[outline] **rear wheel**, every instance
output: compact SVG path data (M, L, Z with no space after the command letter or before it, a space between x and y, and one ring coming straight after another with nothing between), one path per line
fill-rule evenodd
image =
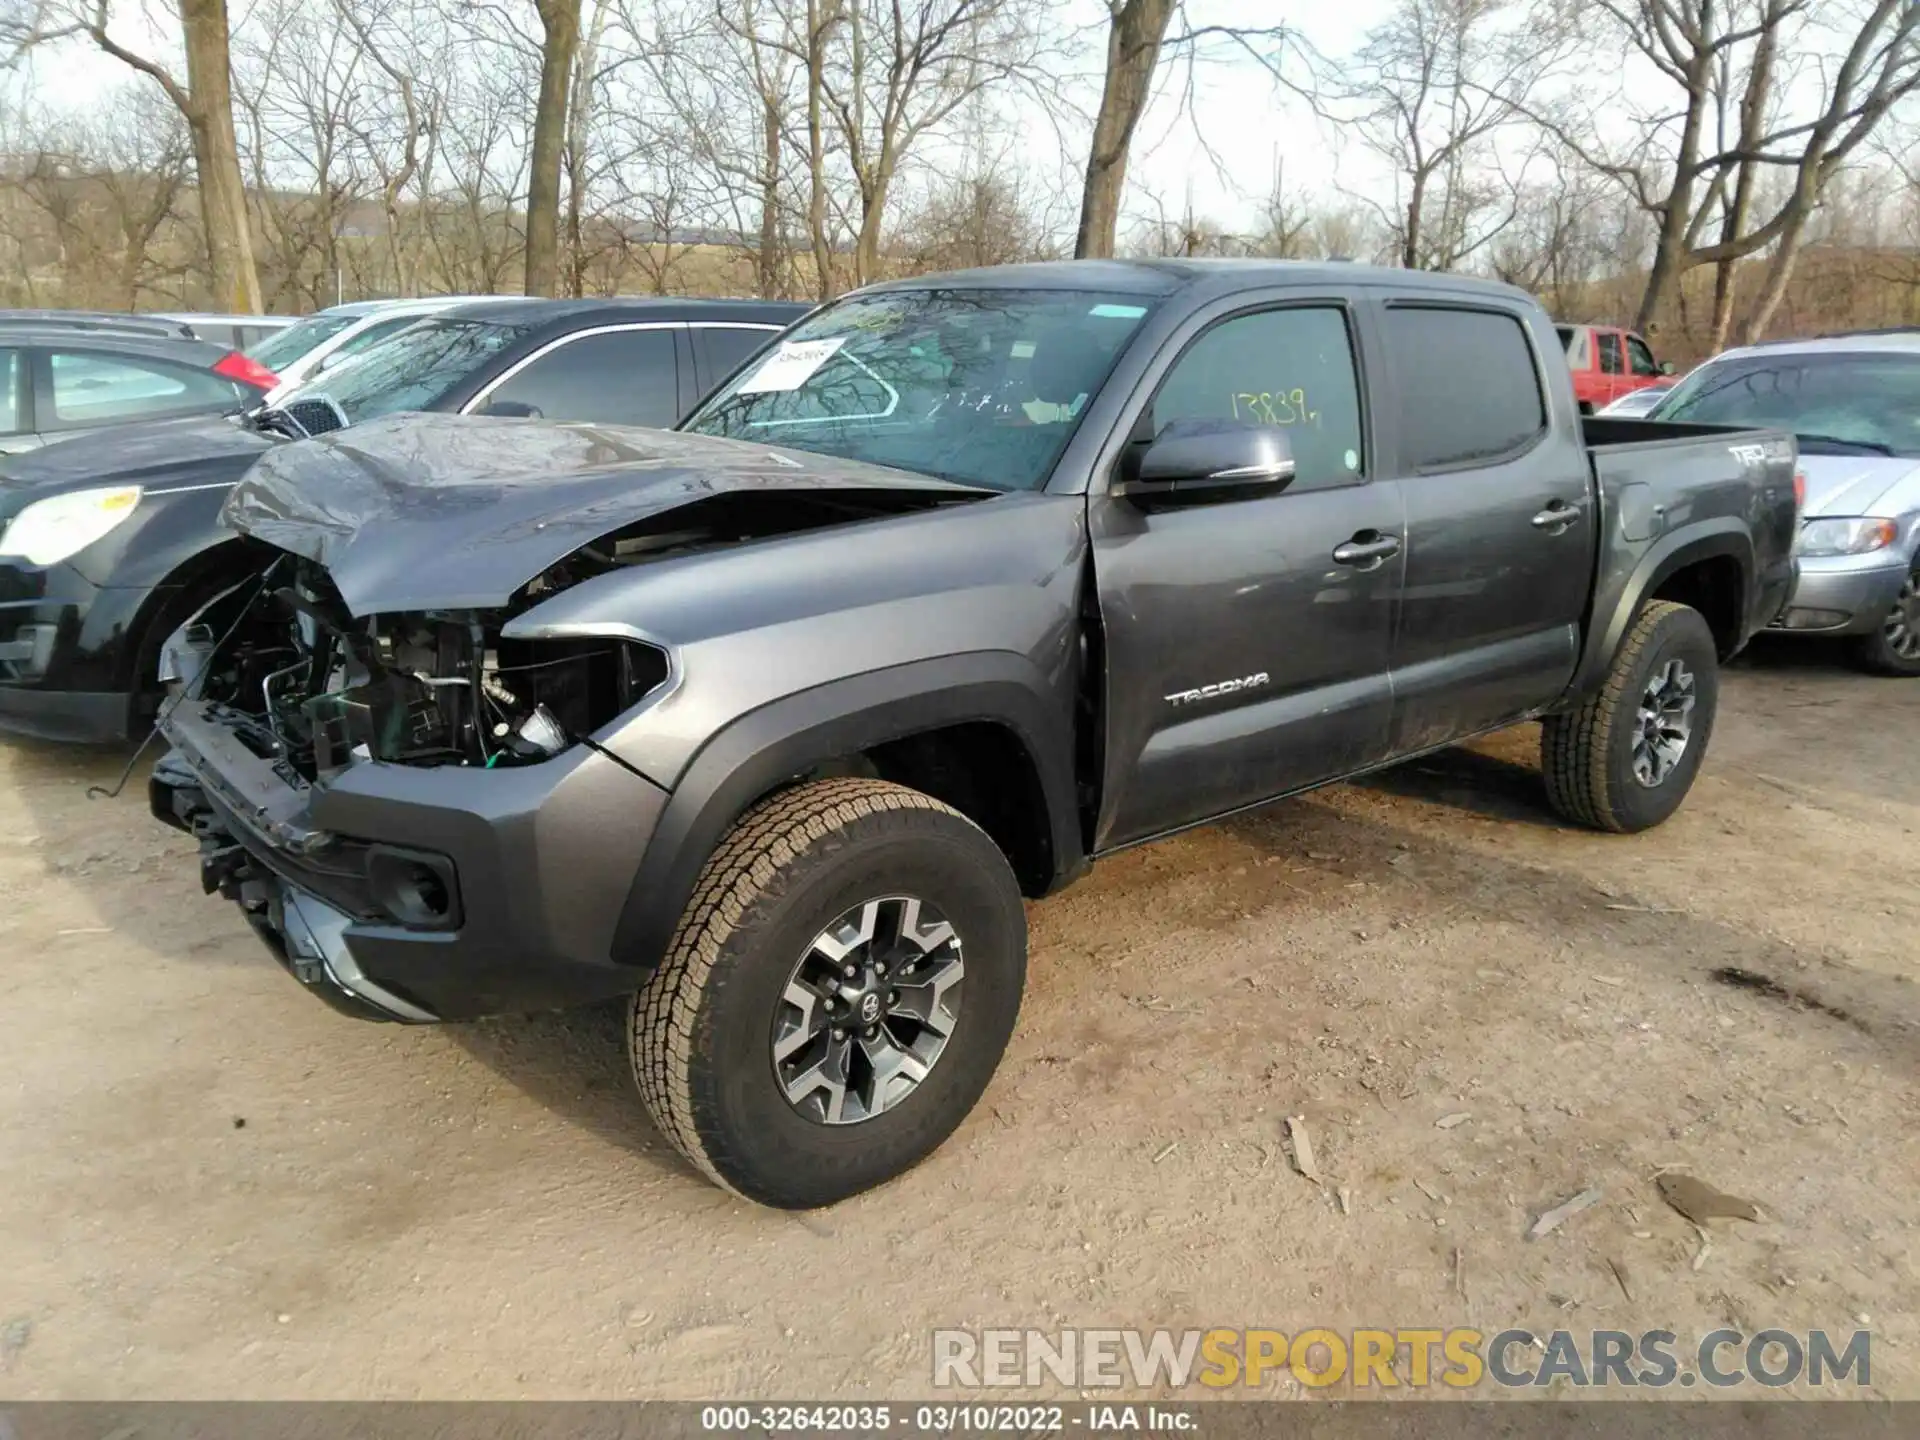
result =
M1880 626L1872 633L1858 637L1850 645L1850 657L1857 666L1875 673L1901 677L1920 676L1920 563L1906 577L1892 606Z
M1710 737L1717 705L1718 667L1715 639L1701 614L1688 607L1658 600L1644 607L1625 637L1599 690L1576 710L1546 718L1542 728L1542 768L1550 802L1563 817L1589 827L1623 833L1642 830L1663 822L1679 808L1695 779Z
M629 1053L643 1101L664 1135L712 1180L746 1198L784 1209L831 1204L903 1173L937 1148L973 1108L999 1062L1017 1016L1027 959L1024 910L1013 872L995 844L963 815L919 792L880 781L838 778L774 795L739 820L709 860L666 957L632 1004Z

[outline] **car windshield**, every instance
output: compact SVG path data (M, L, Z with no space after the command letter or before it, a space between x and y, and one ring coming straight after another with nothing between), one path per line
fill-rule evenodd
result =
M1152 306L1148 297L1058 290L926 289L888 291L850 298L808 319L705 403L682 427L699 433L767 443L890 466L993 490L1032 490L1042 487L1119 354Z
M321 395L335 402L350 424L402 411L426 409L493 356L522 337L524 327L473 321L427 320L406 328L284 398L284 404Z
M312 316L268 335L247 350L247 355L267 368L276 371L285 368L352 323L356 316L324 315Z
M1708 363L1667 394L1652 414L1658 420L1759 426L1789 430L1801 437L1801 449L1810 453L1868 452L1920 457L1920 354L1849 352L1767 354L1760 352Z

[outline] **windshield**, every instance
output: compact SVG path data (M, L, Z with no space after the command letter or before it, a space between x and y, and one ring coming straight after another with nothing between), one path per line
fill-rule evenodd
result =
M703 405L682 427L700 433L761 442L870 462L998 490L1033 490L1042 486L1116 359L1151 307L1145 297L1070 291L957 289L915 289L852 297L806 320Z
M357 317L330 315L315 315L270 334L248 349L246 353L268 369L277 371L286 368L326 340L347 327Z
M524 327L470 321L428 320L411 325L287 396L282 404L323 395L338 405L350 424L402 411L427 409L488 359L523 336Z
M1803 452L1850 453L1856 451L1920 457L1920 355L1863 352L1795 353L1768 355L1763 352L1708 363L1680 384L1652 412L1658 420L1757 426L1792 430L1799 436Z

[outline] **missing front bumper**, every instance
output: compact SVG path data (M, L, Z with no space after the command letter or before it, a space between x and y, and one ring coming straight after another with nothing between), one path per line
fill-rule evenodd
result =
M457 1021L592 1003L628 994L645 978L647 957L614 955L615 928L666 797L623 765L591 747L578 746L544 764L492 769L364 763L315 786L240 742L241 728L221 707L189 700L168 713L161 733L176 749L156 766L148 791L154 815L200 840L203 887L235 901L284 965L319 995L349 1012L384 1019Z

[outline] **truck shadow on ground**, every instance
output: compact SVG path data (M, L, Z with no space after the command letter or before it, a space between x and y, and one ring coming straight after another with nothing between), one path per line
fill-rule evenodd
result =
M691 1178L695 1172L653 1125L636 1089L626 1051L627 1002L616 1001L571 1011L505 1017L444 1027L445 1036L472 1058L543 1107L619 1149Z
M1502 731L1480 743L1484 748L1449 748L1377 771L1351 783L1373 792L1444 806L1494 820L1556 830L1571 828L1551 811L1537 761L1537 726L1529 724Z
M1216 909L1229 897L1252 921L1284 930L1289 910L1311 910L1337 902L1354 876L1383 891L1383 904L1416 926L1438 916L1473 915L1505 921L1553 939L1550 949L1587 938L1642 959L1648 984L1679 983L1724 989L1755 1028L1788 1013L1795 1023L1838 1027L1891 1056L1920 1068L1920 995L1913 984L1849 967L1842 956L1819 956L1700 914L1620 911L1617 895L1568 873L1482 855L1392 824L1353 815L1316 796L1281 802L1219 826L1214 837L1244 858L1296 861L1304 854L1332 856L1323 884L1289 884L1284 892L1268 876L1295 872L1253 864L1227 897L1218 886L1188 896L1202 856L1171 870L1149 864L1152 846L1119 857L1061 896L1034 906L1033 980L1046 987L1051 1009L1074 1013L1095 1001L1110 982L1062 932L1049 944L1050 910L1090 898L1098 904L1103 930L1129 932L1146 945L1217 925ZM653 1129L634 1090L626 1059L624 1006L612 1005L564 1015L530 1016L450 1028L449 1034L468 1054L556 1114L637 1155L691 1177L694 1172ZM1013 1046L1059 1047L1025 1018ZM1512 958L1514 964L1553 963L1545 955ZM1168 844L1194 846L1204 830ZM1060 1085L1083 1083L1067 1069Z

